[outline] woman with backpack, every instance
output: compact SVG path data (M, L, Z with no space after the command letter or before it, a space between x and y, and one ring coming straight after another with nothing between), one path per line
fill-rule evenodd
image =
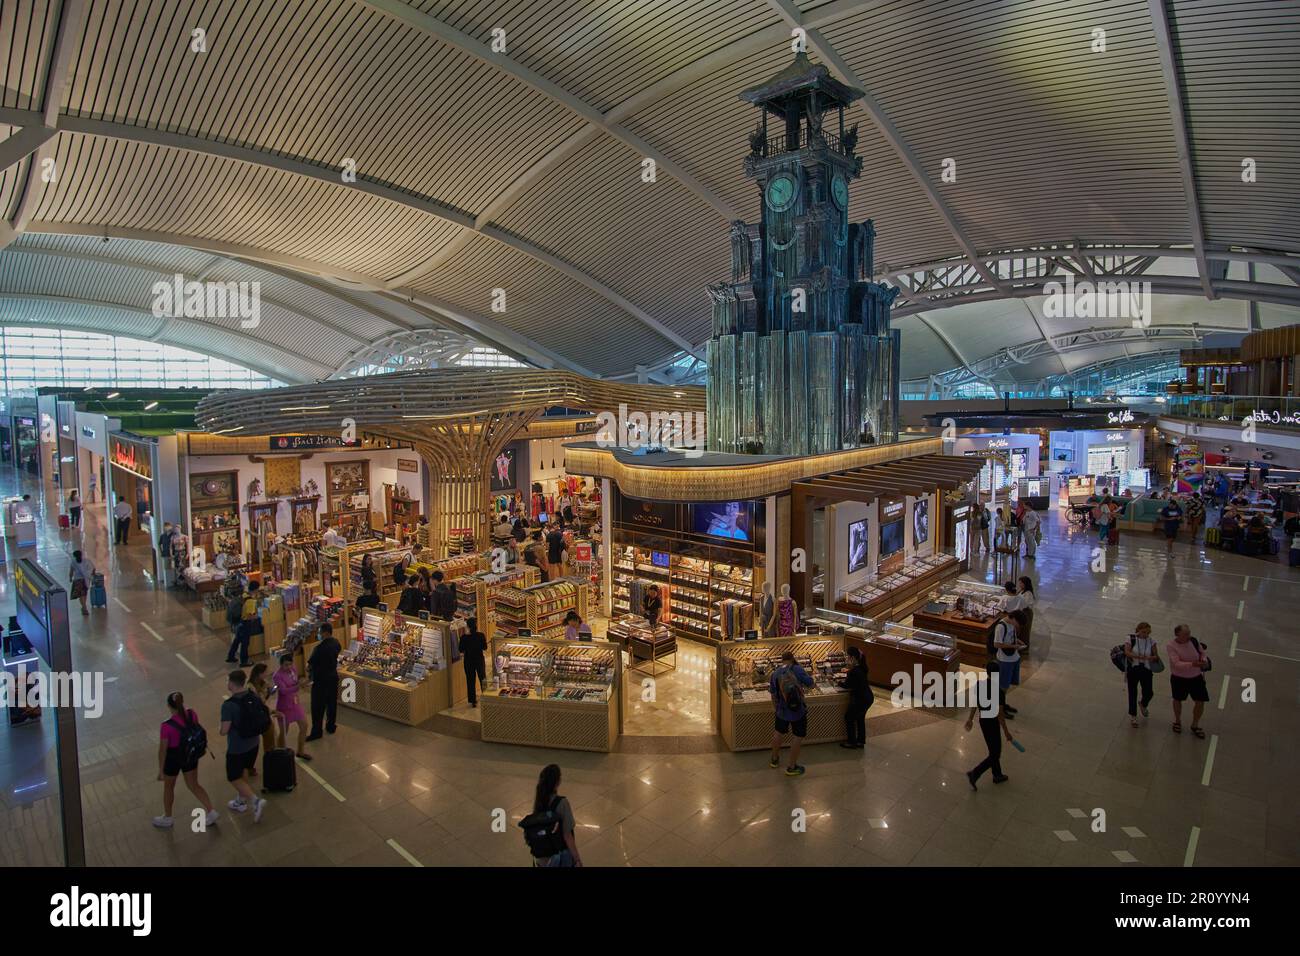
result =
M1158 646L1151 636L1152 626L1146 622L1140 622L1128 642L1123 645L1125 660L1125 676L1128 700L1128 711L1131 727L1135 729L1140 726L1137 717L1139 708L1144 718L1149 716L1148 706L1153 697L1153 665L1159 662ZM1139 704L1138 695L1139 686L1141 690L1141 699Z
M161 724L158 779L164 783L163 798L164 814L153 818L153 826L166 830L173 826L174 795L177 776L182 774L186 785L206 811L205 826L211 826L219 821L219 813L214 808L206 791L198 781L198 763L207 750L206 733L200 724L194 710L186 708L181 692L173 692L166 700L171 716Z
M536 789L532 818L528 821L534 825L525 827L525 833L534 856L534 864L539 867L578 867L582 865L575 839L575 820L569 801L558 793L561 777L560 766L551 763L541 771Z

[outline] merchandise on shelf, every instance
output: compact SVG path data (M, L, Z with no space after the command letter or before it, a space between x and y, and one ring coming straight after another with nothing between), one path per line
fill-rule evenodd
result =
M503 636L518 636L521 630L527 630L535 638L559 637L563 635L565 615L571 610L576 610L580 616L586 617L587 589L584 583L568 580L560 580L523 588L507 586L498 588L494 597L494 614L497 633Z
M788 651L794 654L796 663L814 680L814 686L803 691L809 696L844 693L837 683L847 672L847 660L841 640L810 636L779 641L744 642L722 645L723 680L733 701L742 702L770 701L770 681L774 672L782 665L783 654Z
M379 680L418 683L431 671L446 668L443 631L435 623L401 618L367 609L363 614L357 637L340 657L341 666L362 676Z

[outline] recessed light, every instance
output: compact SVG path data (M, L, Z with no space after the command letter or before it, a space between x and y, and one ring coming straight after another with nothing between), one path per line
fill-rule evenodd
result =
M149 411L154 409L158 407L159 403L158 401L152 401L145 405L144 410Z

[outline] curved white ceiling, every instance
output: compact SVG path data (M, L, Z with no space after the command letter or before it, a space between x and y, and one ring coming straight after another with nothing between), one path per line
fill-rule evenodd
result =
M383 336L414 328L458 329L530 363L614 376L699 346L709 331L708 285L726 274L728 220L758 217L758 198L741 165L755 114L736 94L788 64L793 25L806 29L810 55L869 92L853 109L865 171L851 191L851 216L876 220L880 271L973 254L977 270L999 251L1060 242L1159 244L1300 254L1300 9L1293 4L1178 0L829 0L695 0L689 3L629 3L624 0L243 0L192 6L157 0L0 0L0 36L14 37L0 68L0 247L0 306L7 321L66 322L151 336L222 355L291 382L324 377ZM971 304L902 317L905 378L975 362L1006 348L1072 331L1043 321L1040 299ZM258 329L153 319L145 292L167 270L225 280L258 279L270 304ZM1248 306L1188 297L1167 308L1173 324L1237 327ZM1242 183L1242 159L1256 161L1256 181ZM945 159L956 160L956 182L939 179ZM1181 110L1171 110L1168 51ZM205 30L206 53L190 49L194 29ZM1094 51L1094 29L1105 29L1106 52ZM505 53L491 50L495 29L504 30ZM1199 276L1197 259L1184 259L1184 275Z

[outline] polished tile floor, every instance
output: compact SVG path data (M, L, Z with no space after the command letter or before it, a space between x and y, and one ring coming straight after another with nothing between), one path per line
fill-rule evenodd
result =
M297 791L272 797L262 823L229 812L220 761L205 761L200 776L223 814L210 833L154 830L149 818L161 810L156 779L157 728L168 691L179 690L213 728L225 686L224 640L200 624L196 599L153 587L144 539L110 556L102 522L92 515L85 530L59 532L53 513L46 513L36 553L57 576L66 576L71 548L82 545L108 576L109 608L72 620L75 664L108 674L105 716L79 722L86 845L91 864L198 865L528 865L517 829L493 830L493 811L502 808L513 821L528 810L538 768L552 759L563 766L563 790L576 809L581 855L587 865L1221 865L1300 864L1299 651L1295 610L1300 603L1300 571L1179 542L1171 558L1153 534L1130 532L1108 554L1107 571L1093 572L1093 536L1068 532L1052 513L1044 546L1026 571L976 561L972 576L990 581L1028 572L1039 584L1034 666L1020 690L1014 731L1027 750L1003 755L1009 782L971 792L962 772L982 758L982 741L950 716L925 714L901 722L873 717L871 741L863 753L823 745L805 750L806 777L791 780L768 768L766 753L574 753L491 745L401 726L343 709L338 733L313 745L314 762L301 766ZM1159 678L1150 718L1136 731L1128 726L1122 680L1106 654L1142 618L1164 639L1178 622L1189 621L1214 658L1204 741L1171 732L1167 681ZM60 862L49 716L41 725L0 729L0 864ZM9 568L0 577L0 615L13 613ZM176 807L178 821L197 804L181 786ZM0 493L18 489L18 479L8 468L0 477Z

